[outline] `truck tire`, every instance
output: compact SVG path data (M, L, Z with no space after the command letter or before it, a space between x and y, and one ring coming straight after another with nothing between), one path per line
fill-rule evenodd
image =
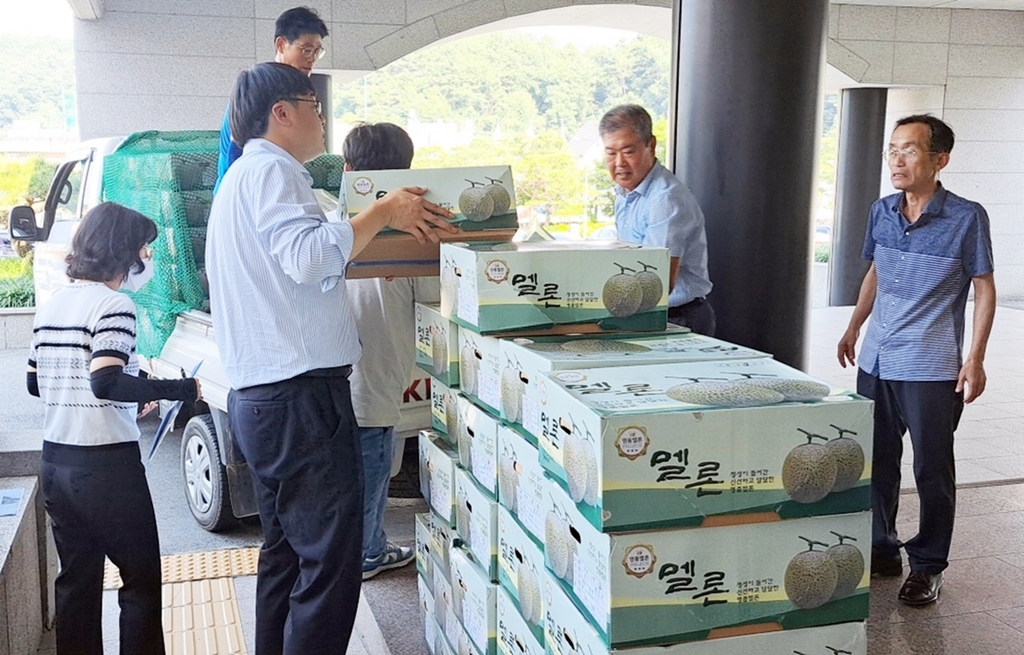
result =
M181 442L181 467L187 504L196 522L207 531L218 532L233 526L236 521L231 509L226 471L221 459L213 418L210 414L195 415L186 423Z

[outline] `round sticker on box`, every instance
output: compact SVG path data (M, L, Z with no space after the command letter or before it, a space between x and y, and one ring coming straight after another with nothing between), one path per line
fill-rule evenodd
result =
M367 195L371 193L374 187L371 179L364 176L362 176L355 179L353 183L353 189L360 195Z
M586 375L581 372L575 371L567 371L558 373L553 377L560 382L567 383L574 383L582 381L586 379Z
M615 442L616 448L621 456L633 461L645 455L649 445L649 438L644 428L636 426L630 426L621 430Z
M507 263L501 260L492 260L487 263L485 270L485 275L489 281L500 284L508 279L509 269Z
M653 547L649 545L639 544L628 549L624 555L622 563L627 575L641 578L653 572L657 559L653 551Z

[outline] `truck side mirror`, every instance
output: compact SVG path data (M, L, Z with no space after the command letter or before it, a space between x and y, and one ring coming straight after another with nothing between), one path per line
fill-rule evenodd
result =
M40 231L37 226L35 213L31 207L26 205L12 207L9 217L9 230L12 240L31 241L36 241L40 240Z

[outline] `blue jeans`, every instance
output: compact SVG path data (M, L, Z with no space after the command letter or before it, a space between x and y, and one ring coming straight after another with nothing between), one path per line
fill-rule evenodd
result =
M361 443L364 481L364 515L362 550L364 560L379 556L386 546L386 537L383 527L384 515L387 503L388 491L391 474L394 427L359 427L358 432Z

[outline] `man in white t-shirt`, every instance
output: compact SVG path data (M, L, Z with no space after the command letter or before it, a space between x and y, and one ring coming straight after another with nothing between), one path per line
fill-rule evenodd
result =
M364 354L350 377L353 404L361 443L364 480L363 578L368 579L385 570L402 567L414 560L414 548L394 544L387 540L383 527L392 463L394 426L400 421L400 407L415 359L415 301L437 302L439 295L438 278L373 278L347 281L350 302ZM411 139L401 127L390 123L358 124L348 134L343 144L345 171L409 169L415 151Z

